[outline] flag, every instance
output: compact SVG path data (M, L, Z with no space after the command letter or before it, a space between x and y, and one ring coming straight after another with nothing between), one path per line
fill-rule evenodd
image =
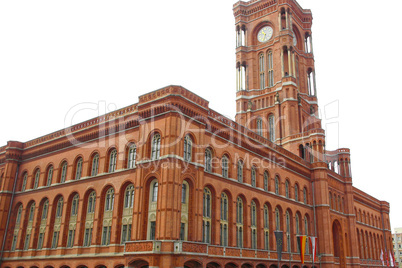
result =
M391 250L389 251L390 259L390 265L391 267L395 267L395 264L393 256L391 252Z
M382 248L381 251L380 259L382 262L382 266L384 266L384 256Z
M283 248L283 232L279 230L275 230L277 231L274 231L276 240L277 249L278 261L281 261L281 257Z
M387 267L390 267L389 258L388 258L388 255L385 253L385 256L386 256L386 263L387 263ZM385 251L386 252L386 251Z
M297 237L297 241L300 251L300 255L302 264L304 264L305 247L307 236L303 235L298 235Z
M312 255L313 263L316 262L317 254L317 237L309 237L310 244L310 248Z

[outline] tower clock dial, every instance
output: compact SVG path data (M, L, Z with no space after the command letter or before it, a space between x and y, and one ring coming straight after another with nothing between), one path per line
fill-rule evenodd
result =
M271 39L271 38L273 34L273 30L270 26L266 26L261 29L260 29L258 33L257 38L259 42L266 42Z

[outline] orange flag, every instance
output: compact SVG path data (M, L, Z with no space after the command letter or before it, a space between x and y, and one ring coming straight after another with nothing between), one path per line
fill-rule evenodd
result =
M297 242L299 246L300 251L300 255L302 264L304 264L305 247L306 243L307 236L303 235L299 235L301 236L297 236Z

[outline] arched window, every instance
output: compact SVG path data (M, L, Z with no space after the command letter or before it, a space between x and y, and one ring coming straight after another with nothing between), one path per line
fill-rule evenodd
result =
M294 190L295 192L294 199L297 201L299 201L299 188L297 184L295 184Z
M161 138L160 134L156 133L157 134L154 134L152 138L151 151L151 160L155 160L160 158L161 139Z
M88 196L86 220L85 221L85 229L84 233L83 246L88 248L91 244L92 240L92 235L94 219L95 206L96 202L96 193L97 192L93 191Z
M152 202L157 202L158 194L158 183L156 180L152 185Z
M295 217L296 233L296 235L300 235L301 234L300 229L300 219L298 214L296 214Z
M273 54L272 50L269 50L268 53L268 58L267 62L268 66L268 85L269 87L273 87L274 85L274 78L273 61Z
M311 69L309 69L307 75L308 91L310 92L308 92L310 96L315 96L316 94L315 77L314 71Z
M105 211L112 211L114 206L114 189L110 187L106 193L105 200Z
M276 230L280 230L280 212L278 208L276 208L275 211L275 216Z
M37 189L39 185L40 171L40 169L37 169L35 173L35 177L34 182L33 189Z
M269 139L271 142L275 142L275 119L274 115L270 115L268 119L269 127Z
M299 156L303 159L305 159L305 149L302 143L301 145L300 143L299 148Z
M98 174L99 164L99 154L95 154L92 159L91 174L91 176L96 176Z
M29 220L27 221L32 222L34 218L35 207L35 203L32 203L31 208L30 206L29 216Z
M290 215L288 211L286 211L286 231L287 247L287 251L290 252L291 252L291 243L290 226Z
M263 123L261 118L257 118L256 124L257 126L257 133L258 135L262 135L262 130L263 128L262 123Z
M61 218L63 210L63 207L64 201L62 197L58 200L57 204L56 213L56 218Z
M64 183L66 181L67 169L68 165L66 161L64 161L61 165L60 181L60 183Z
M135 167L136 155L136 148L135 144L131 144L128 150L127 163L127 168L129 168L130 169Z
M211 243L210 237L211 239L211 221L212 223L211 216L212 196L211 192L208 188L204 188L203 201L203 224L202 228L203 236L203 242L207 243Z
M269 250L269 210L267 205L264 205L264 248L265 250Z
M81 158L79 158L76 163L76 169L75 176L75 180L79 180L81 178L82 174L82 169L83 159Z
M286 198L289 198L289 182L290 181L286 180L285 185L285 194Z
M131 237L132 227L133 203L134 203L134 186L135 185L131 184L126 187L125 191L124 202L122 218L121 235L121 244L124 244L126 241L130 241Z
M307 204L307 189L305 188L303 188L303 200L304 204Z
M53 172L53 166L51 166L48 168L47 177L46 186L50 186L52 184Z
M251 185L254 187L256 187L256 168L254 167L252 167L251 174Z
M259 70L260 84L260 88L261 90L265 88L265 62L264 55L265 54L261 53L259 55Z
M192 156L192 140L189 135L186 135L184 139L184 161L191 162Z
M237 178L238 182L242 183L243 181L243 163L240 159L238 162L237 169Z
M246 67L244 64L240 64L240 62L237 63L236 80L236 87L237 91L245 90L246 88L246 82L245 77L246 71Z
M242 246L243 248L243 200L239 197L237 198L236 209L236 229L237 243L237 247L241 248Z
M279 179L277 175L275 178L275 194L279 195L280 191Z
M208 147L205 151L205 165L204 170L208 172L211 172L212 170L212 153L210 149Z
M257 209L256 205L254 201L252 201L251 204L251 246L254 250L255 249L257 248Z
M268 185L269 175L267 171L265 171L264 174L264 190L267 191L268 191Z
M88 202L87 213L94 213L95 209L96 198L96 194L95 191L92 191L88 198Z
M222 175L224 178L228 178L229 162L229 161L226 155L225 154L222 158Z
M13 233L13 238L11 246L11 251L15 251L17 243L19 231L20 230L20 226L22 211L23 207L21 204L18 208L16 218L16 220Z
M185 179L182 184L181 205L181 213L180 234L180 240L187 241L188 239L188 234L189 214L189 185L188 183Z
M71 216L77 216L78 212L79 196L80 195L76 194L73 199L72 201L71 210Z
M21 190L22 192L26 190L26 189L28 174L25 172L23 176L23 180Z
M183 183L182 186L182 190L181 201L182 203L186 203L187 193L187 184Z
M68 248L72 248L74 245L75 235L76 231L77 219L78 211L79 195L77 194L75 194L72 200L71 207L71 211L69 220L68 225L67 244L66 247Z
M53 222L53 228L52 241L51 248L53 248L54 249L58 247L59 241L59 236L62 224L62 217L64 201L62 196L57 201L56 208L55 219Z
M115 171L116 169L117 155L117 151L118 150L114 149L110 152L109 157L109 167L108 172L111 173Z
M133 184L130 184L130 185L126 187L125 194L124 204L124 208L133 208L134 198L134 188Z
M43 205L42 212L42 218L41 216L42 220L43 220L47 219L49 206L49 202L50 201L46 200Z
M103 221L102 236L101 245L109 245L110 243L111 235L113 211L114 207L114 190L111 186L106 192L105 197L105 203L103 215Z
M222 193L221 196L221 213L220 226L221 236L220 234L221 240L221 246L227 246L228 244L228 198L226 194L227 193Z
M16 225L20 223L21 219L22 211L23 207L21 204L18 209L16 220Z
M24 244L24 250L28 250L31 236L32 231L32 227L34 218L35 208L35 203L32 203L29 210L28 225L26 228L27 231L26 232Z

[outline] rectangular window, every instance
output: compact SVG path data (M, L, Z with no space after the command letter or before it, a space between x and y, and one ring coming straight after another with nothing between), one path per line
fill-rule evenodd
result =
M39 233L37 248L38 249L42 249L43 245L43 241L44 233Z
M11 251L15 251L16 247L17 239L18 235L14 235L13 238L12 242Z
M87 228L85 229L84 240L84 247L89 247L91 245L92 233L92 228Z
M121 242L123 245L126 241L127 235L127 225L123 225L122 228L122 233Z
M185 240L185 223L181 223L180 234L180 240Z
M128 224L127 239L127 241L131 241L131 236L132 224Z
M67 247L69 248L73 247L74 242L75 230L69 230L68 235Z
M57 248L58 244L59 233L58 231L54 231L52 240L52 244L51 248Z
M24 246L24 250L28 250L29 246L30 238L30 234L27 234L25 238Z
M150 223L150 240L155 240L156 224L156 223L157 222L153 221L151 222Z
M108 227L106 226L103 227L102 238L102 245L108 245Z

